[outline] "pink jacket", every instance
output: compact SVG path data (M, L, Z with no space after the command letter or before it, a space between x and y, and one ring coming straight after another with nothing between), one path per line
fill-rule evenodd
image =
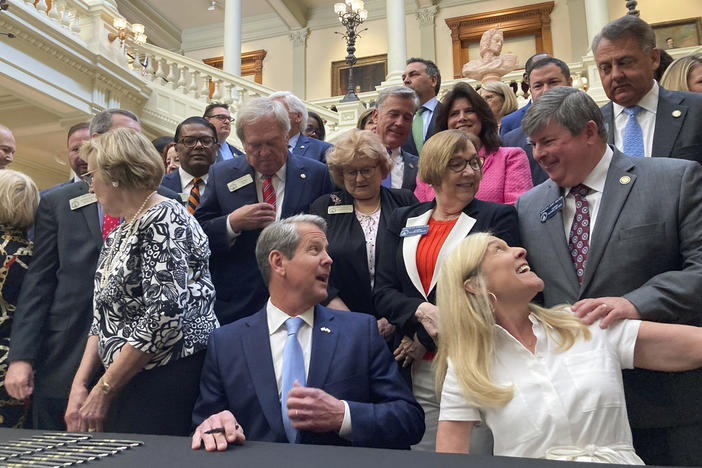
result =
M475 196L479 200L513 204L519 196L533 187L528 159L526 153L519 147L501 147L496 151L486 156L483 165L483 174L478 191ZM420 202L429 201L434 198L434 191L431 186L423 182L417 176L417 184L414 193ZM484 157L484 148L480 148L479 155Z

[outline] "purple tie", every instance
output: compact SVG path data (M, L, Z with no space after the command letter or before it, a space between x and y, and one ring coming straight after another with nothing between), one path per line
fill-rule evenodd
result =
M590 190L587 186L580 184L570 189L574 196L576 205L575 213L570 231L568 243L569 249L576 273L579 284L581 284L583 279L587 258L589 252L590 224L590 219L589 204L585 197L589 194Z

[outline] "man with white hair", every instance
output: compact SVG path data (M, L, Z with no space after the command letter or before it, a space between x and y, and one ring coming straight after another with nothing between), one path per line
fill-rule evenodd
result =
M325 153L332 145L326 142L305 136L302 132L305 130L308 118L308 112L303 102L289 91L280 91L270 95L270 99L276 100L280 102L284 105L289 117L290 125L290 129L288 133L288 149L294 156L302 156L314 159L322 162L326 162Z

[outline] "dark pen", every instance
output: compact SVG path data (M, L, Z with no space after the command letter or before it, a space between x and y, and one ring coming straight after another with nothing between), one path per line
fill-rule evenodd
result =
M226 430L222 427L217 427L219 428L214 428L204 432L206 434L224 433L225 431Z

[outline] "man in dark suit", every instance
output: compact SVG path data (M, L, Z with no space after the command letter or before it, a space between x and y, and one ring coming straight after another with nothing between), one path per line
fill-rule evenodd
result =
M81 122L70 127L68 131L67 141L68 157L68 163L72 170L72 176L70 180L59 183L40 192L42 196L56 189L75 182L80 182L83 175L87 170L87 163L80 158L79 150L82 143L90 139L89 122Z
M432 61L419 58L411 58L407 60L406 67L402 75L403 84L416 92L419 102L419 107L416 111L413 120L410 134L402 145L402 149L411 154L419 155L424 142L435 133L435 119L443 105L436 99L441 85L441 76L437 66Z
M524 106L509 114L504 116L501 120L499 132L501 137L513 130L521 127L521 121L526 111L532 103L533 96ZM529 77L533 63L542 59L550 56L550 54L542 52L532 55L525 63L525 71L523 74L523 79L522 88L525 92L530 90L530 81ZM512 145L504 145L508 147Z
M228 444L248 440L406 449L419 440L424 432L423 412L400 375L371 315L330 310L317 304L326 298L332 260L328 254L324 220L314 215L300 215L269 225L261 234L256 247L256 258L271 297L257 314L221 328L211 335L201 379L200 395L193 411L193 422L198 426L193 435L192 448L199 449L203 440L206 450L225 450Z
M619 150L633 156L656 157L668 157L693 160L702 163L702 94L665 90L653 79L660 62L660 53L655 44L655 36L651 26L637 17L628 15L611 22L593 39L592 48L604 90L611 101L601 108L608 131L608 143L615 145Z
M381 91L376 102L376 107L373 112L373 120L377 123L376 131L391 157L394 163L391 173L383 180L382 185L391 188L404 188L413 191L416 187L416 180L418 164L418 156L403 150L402 145L410 135L414 116L419 101L415 92L406 86L392 86Z
M218 148L216 127L206 119L199 117L190 117L179 124L175 131L174 139L180 163L179 169L165 175L162 181L162 185L176 192L181 194L181 199L190 213L194 212L206 190L209 168L215 161Z
M250 100L237 114L236 131L244 146L246 158L237 158L213 165L210 169L207 190L194 214L208 236L211 251L210 268L217 293L215 312L222 325L254 313L265 303L267 293L256 265L254 250L261 229L272 222L307 210L312 201L333 189L327 167L318 161L289 154L287 148L289 125L288 113L280 102L266 98Z
M529 71L529 81L531 84L532 100L536 101L542 94L550 89L560 86L572 86L572 79L569 68L566 63L554 57L547 56L530 64ZM534 159L533 155L533 151L521 126L521 118L520 125L502 137L503 145L509 147L521 147L526 153L529 161L533 185L535 186L547 180L548 176L541 167Z
M22 286L13 322L8 360L10 364L5 380L6 389L14 398L23 399L33 394L33 415L35 429L65 430L64 417L71 384L84 350L92 317L92 299L95 270L103 239L102 234L103 215L94 195L88 193L88 185L81 181L56 189L41 198L35 221L35 242L34 255ZM126 127L141 131L137 117L130 112L119 109L112 109L96 114L90 125L90 134L95 137L113 128ZM175 193L160 188L159 194L175 197Z
M307 125L308 116L308 112L303 102L289 91L280 91L270 95L269 98L280 102L284 105L289 117L290 125L290 129L288 135L288 150L295 156L310 158L321 162L326 163L325 153L332 145L326 142L306 136L303 133Z
M522 196L516 203L522 237L530 265L545 282L544 299L546 306L574 302L573 311L588 324L602 318L599 326L605 328L616 319L640 319L702 326L699 293L702 288L702 170L698 163L674 159L630 157L606 145L607 134L599 108L588 95L569 87L560 87L543 94L527 112L522 124L534 148L534 156L551 178ZM624 371L624 384L627 408L636 450L647 464L699 465L702 461L702 370L674 374L640 370Z
M232 118L229 111L229 106L223 103L213 102L207 106L202 116L215 126L217 132L218 146L216 156L216 162L231 159L239 156L243 156L243 152L226 141L231 132L231 126Z

